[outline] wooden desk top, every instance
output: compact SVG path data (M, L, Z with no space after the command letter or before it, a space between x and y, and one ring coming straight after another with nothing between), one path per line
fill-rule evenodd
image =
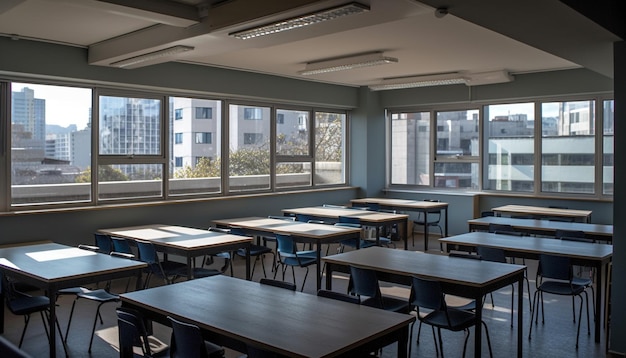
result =
M238 227L255 230L277 233L296 235L300 237L304 237L321 239L350 234L360 235L362 229L358 228L354 228L312 223L307 223L260 217L245 217L243 218L221 219L212 221L217 225Z
M483 232L472 232L439 239L441 243L471 246L481 246L501 248L511 251L542 254L543 253L570 257L584 260L599 261L605 261L612 257L613 249L612 245L606 244L579 242L547 238L543 238L527 236L521 237Z
M398 207L414 209L439 209L448 207L448 203L442 202L420 201L416 200L396 199L386 198L363 198L359 199L352 199L351 202L353 204L359 204L376 203L385 206L394 207Z
M171 225L152 224L150 225L144 225L118 228L104 229L99 229L98 232L112 236L134 240L139 240L150 241L157 245L173 247L179 249L192 250L224 245L251 242L254 238L240 235L235 235L202 229Z
M588 223L568 222L555 221L532 219L523 219L503 217L491 217L486 217L468 220L468 224L473 225L480 225L487 226L492 223L503 224L507 224L519 228L526 228L535 229L547 232L555 232L560 229L565 230L572 230L581 231L599 236L606 236L609 241L613 235L613 225L605 225Z
M588 210L579 210L569 209L553 208L533 206L519 205L505 205L497 207L490 209L495 212L523 214L544 216L559 217L566 217L589 218L593 211Z
M320 207L307 207L287 209L282 210L284 213L295 214L303 214L317 217L338 218L341 216L357 217L361 220L365 222L375 223L382 222L402 220L408 220L408 215L404 214L398 214L354 209L346 208L331 208L318 206Z
M287 356L300 357L324 357L335 356L388 332L405 327L415 320L413 316L405 315L287 290L240 279L221 275L121 294L122 302L164 315L169 315L197 325L203 329L215 332L247 344L252 344Z
M323 260L330 263L349 266L357 266L397 275L414 276L455 284L460 284L466 286L482 287L501 279L518 274L524 270L524 266L505 263L499 263L451 257L443 255L378 247L371 247L339 254L324 257Z
M146 263L111 256L56 243L40 244L0 248L0 266L7 271L13 271L33 278L41 282L50 283L76 279L108 273L146 268Z

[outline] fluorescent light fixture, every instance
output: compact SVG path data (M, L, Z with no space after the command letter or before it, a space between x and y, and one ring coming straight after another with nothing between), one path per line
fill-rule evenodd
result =
M445 85L464 84L467 86L472 86L501 83L510 82L514 80L513 76L506 71L490 71L492 72L471 73L463 72L459 72L420 76L407 77L399 78L385 79L380 83L368 87L373 91L424 87Z
M334 19L345 16L369 11L369 7L358 3L349 3L338 7L330 8L284 20L282 20L269 24L231 33L228 35L244 40L294 29Z
M464 76L457 72L453 73L439 74L434 75L416 76L399 78L385 79L379 84L369 86L370 89L374 91L423 87L459 84L466 84L467 80Z
M383 56L385 55L380 52L366 54L339 58L309 63L306 64L305 70L298 72L301 75L312 75L359 68L399 62L397 58Z
M152 62L149 64L154 64L154 60L162 59L163 61L158 62L168 62L167 56L168 57L181 53L189 51L194 50L194 47L178 45L172 47L144 54L126 59L111 63L111 66L122 68L130 68L139 67L141 66L136 66L145 62Z

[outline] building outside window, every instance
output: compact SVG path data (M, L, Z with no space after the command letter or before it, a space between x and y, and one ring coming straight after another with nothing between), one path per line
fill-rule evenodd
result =
M211 133L209 132L197 132L195 133L194 134L195 140L195 144L211 144Z
M213 117L212 112L212 108L210 107L195 107L195 111L196 119L212 119Z

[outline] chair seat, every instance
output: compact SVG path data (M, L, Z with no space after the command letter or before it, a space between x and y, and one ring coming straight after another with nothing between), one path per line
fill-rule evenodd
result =
M272 253L273 251L272 249L266 246L258 245L251 245L250 248L250 256L258 256L263 254ZM244 248L241 248L236 251L237 256L245 257L246 255L246 251L248 251Z
M344 240L340 241L340 245L356 248L357 239L346 239L348 240ZM371 241L361 239L360 242L360 248L365 248L369 247L376 246L376 243Z
M409 304L407 300L388 296L382 296L383 308L388 311L403 313L409 313L410 309ZM378 308L378 301L374 298L368 298L360 302L363 305Z
M561 295L569 295L569 296L581 294L585 289L585 287L580 285L572 284L567 282L553 281L548 281L542 283L538 288L538 290L544 292L552 294Z
M587 287L592 285L593 284L593 280L590 278L578 277L574 277L573 276L572 281L573 284Z
M95 290L89 290L77 293L77 297L93 300L99 302L108 302L115 301L119 300L119 296L115 294L109 292L104 289L97 289Z
M297 259L294 255L294 257L283 257L282 261L284 265L295 266L299 266L304 267L316 264L317 261L316 258L305 257L301 257L299 254Z
M16 315L25 315L41 311L48 308L50 303L48 297L44 296L25 296L12 300L7 301L7 305L11 312Z
M222 274L223 272L217 269L201 268L197 267L192 269L194 278L201 278L214 276ZM187 269L185 266L184 268L180 270L180 272L179 276L183 276L186 277L187 275Z
M472 326L475 324L475 314L472 312L450 308L449 307L447 317L445 311L434 311L428 314L422 319L424 323L437 327L445 328L452 331L456 331L463 330Z

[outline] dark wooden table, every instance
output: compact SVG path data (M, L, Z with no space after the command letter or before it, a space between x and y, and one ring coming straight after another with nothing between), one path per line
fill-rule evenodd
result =
M568 230L581 231L585 233L586 238L598 241L603 241L612 242L613 236L613 225L606 225L587 223L554 221L533 219L523 219L503 217L494 217L492 216L468 220L469 231L487 231L490 223L511 225L517 231L533 235L554 236L557 230Z
M600 332L602 320L602 288L607 286L602 284L603 268L607 270L608 265L612 258L613 250L613 245L571 241L527 236L521 237L483 232L473 232L440 239L441 242L445 243L448 251L459 245L465 247L473 247L480 246L500 248L505 250L508 257L519 257L538 260L541 253L569 257L574 265L594 267L596 275L595 281L598 286L595 311L595 341L600 343Z
M444 236L448 236L448 203L442 202L421 201L401 199L379 198L363 198L351 200L352 205L366 205L370 203L378 204L382 208L403 211L414 211L424 213L424 222L428 222L428 213L437 213L443 211L444 215L444 227L443 232ZM428 240L429 230L428 225L424 225L424 252L428 251Z
M518 290L518 307L523 307L523 283L525 266L451 257L443 255L392 249L379 247L368 248L325 257L327 271L326 276L326 289L332 289L332 271L349 272L349 266L356 266L377 271L380 280L402 284L410 285L412 276L441 281L444 292L476 300L476 308L477 322L481 321L483 296L488 293L517 282ZM523 310L518 308L517 344L517 356L522 358ZM474 357L481 357L482 345L482 325L478 323L475 327L475 346Z
M553 217L574 219L574 221L585 222L590 222L592 210L579 210L571 209L553 208L537 206L519 205L505 205L503 206L495 207L491 209L494 213L501 216L502 214L531 216L534 218L549 218Z
M358 244L362 229L321 224L307 223L260 217L245 217L243 218L236 218L213 220L215 225L227 227L237 227L242 229L247 233L251 235L272 237L277 233L292 235L296 241L308 243L314 243L316 246L317 269L316 267L317 290L321 288L322 275L321 268L321 259L322 255L321 248L322 244L334 243L349 239L356 239Z
M408 215L404 214L398 214L347 208L337 208L329 207L315 206L313 207L303 207L299 208L283 209L283 213L291 215L302 214L317 218L317 219L334 221L338 220L340 216L355 217L359 218L360 222L363 226L368 226L375 227L376 231L376 243L379 244L380 230L380 226L387 226L398 225L400 236L404 241L404 248L408 250Z
M248 345L274 352L281 356L306 357L365 356L365 352L373 351L393 342L398 342L398 357L407 357L408 327L416 319L410 315L400 314L288 290L245 280L221 275L121 294L122 305L140 310L150 319L167 324L166 315L196 325L214 342L244 353Z
M56 295L59 289L84 285L92 283L127 277L135 275L137 279L137 287L141 287L141 276L146 264L138 261L115 257L90 251L55 243L40 243L40 244L6 247L0 248L0 271L5 275L10 276L18 281L44 289L50 301L48 326L50 333L50 357L56 357L56 327L54 323L56 318ZM4 309L0 311L2 333L4 328ZM4 303L4 293L0 293L0 297Z
M133 240L149 241L153 243L158 251L168 254L177 255L185 257L188 265L188 279L193 278L193 259L196 257L228 251L232 251L242 248L249 248L253 238L243 236L211 231L200 229L174 225L153 224L136 226L107 229L99 229L98 232L112 236ZM246 250L246 279L250 279L250 261L249 250Z

